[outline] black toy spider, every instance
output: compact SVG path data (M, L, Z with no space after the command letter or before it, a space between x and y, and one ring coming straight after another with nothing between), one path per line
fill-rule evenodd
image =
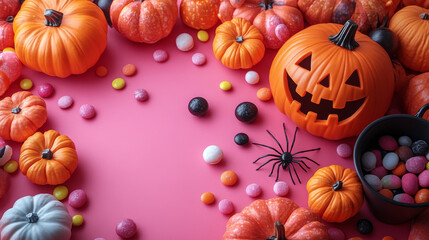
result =
M291 179L295 186L295 182L293 178L291 170L291 166L300 184L301 183L300 179L295 168L294 164L298 164L297 165L306 172L308 171L301 165L304 165L307 169L311 168L302 160L305 159L314 163L319 166L321 166L313 160L307 157L303 156L295 156L298 154L313 151L320 150L320 148L311 149L307 150L299 151L295 153L291 153L295 142L298 127L296 127L292 143L289 150L289 141L286 132L285 124L283 122L283 129L285 134L286 142L286 151L284 151L281 145L277 139L271 134L269 130L266 130L268 133L275 141L280 148L281 151L269 146L257 143L252 144L268 148L276 152L278 154L267 154L256 159L253 163L255 163L261 159L267 157L273 157L263 164L256 169L257 171L267 164L273 161L275 161L272 168L271 173L268 175L271 176L277 164L279 164L277 167L277 176L275 180L276 182L279 177L279 173L280 165L284 169L288 169Z

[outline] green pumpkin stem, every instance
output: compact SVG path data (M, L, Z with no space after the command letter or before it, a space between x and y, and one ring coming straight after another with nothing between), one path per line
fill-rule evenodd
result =
M13 108L11 112L15 114L18 114L21 110L21 108L20 107L17 107Z
M50 149L46 149L42 151L42 156L40 156L44 159L49 160L53 158L53 154L51 150Z
M332 188L335 190L333 191L338 191L342 189L343 183L342 181L337 181L336 183L332 185Z
M45 20L45 24L46 26L57 27L61 26L63 15L63 13L52 9L48 9L44 11Z
M36 214L38 213L33 213L35 212L26 214L26 218L28 223L36 223L39 219L38 215Z
M244 41L243 36L239 36L236 38L236 42L241 43Z
M14 17L13 16L9 16L6 18L6 22L12 23L14 19Z
M427 13L422 13L421 15L420 13L420 18L424 20L429 20L429 14Z
M359 45L355 40L355 35L357 31L358 27L358 25L354 22L352 20L348 20L344 25L338 34L334 35L331 35L329 38L330 41L338 46L351 50L352 50L358 47Z

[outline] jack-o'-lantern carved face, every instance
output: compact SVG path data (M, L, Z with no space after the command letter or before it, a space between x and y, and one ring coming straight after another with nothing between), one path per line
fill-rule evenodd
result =
M270 74L270 83L276 105L300 127L317 136L321 136L328 139L339 139L358 135L369 123L384 115L389 105L393 94L394 84L393 68L389 57L382 47L368 37L356 31L357 26L352 22L347 22L342 29L339 24L323 24L312 26L300 32L287 41L279 51L272 64Z

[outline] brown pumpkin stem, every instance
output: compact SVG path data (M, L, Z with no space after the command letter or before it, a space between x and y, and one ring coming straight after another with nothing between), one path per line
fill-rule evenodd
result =
M58 27L61 25L63 16L63 13L52 9L48 9L44 11L45 21L45 25L48 26L54 27Z
M421 15L420 13L420 18L424 20L429 20L429 14L427 13L422 13Z
M6 22L12 23L14 19L14 17L13 16L9 16L6 18Z
M51 150L50 149L46 149L42 151L42 158L48 160L52 159L53 158L53 154Z
M245 40L244 39L243 36L239 36L236 38L236 42L241 43Z
M276 236L272 236L266 239L267 240L287 240L287 238L285 236L285 229L283 225L280 221L277 221L274 223L275 235Z
M329 38L330 41L338 46L351 50L352 50L358 47L359 45L355 40L355 35L357 31L358 27L358 26L354 21L350 20L348 20L341 29L339 33L335 35L331 35Z
M39 219L38 215L36 214L38 213L33 213L35 212L26 214L26 218L28 223L36 223Z
M343 183L342 181L337 181L336 183L332 185L332 186L334 190L334 191L338 191L342 189Z
M264 8L264 10L272 9L273 7L274 1L272 0L261 0L260 4L258 5L263 8Z
M13 108L11 112L15 114L18 114L21 110L21 108L20 107L17 107Z

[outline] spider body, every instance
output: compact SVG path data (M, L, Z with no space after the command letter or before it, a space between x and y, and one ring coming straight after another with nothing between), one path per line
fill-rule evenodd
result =
M289 149L289 141L286 132L285 124L283 122L283 128L285 136L286 142L286 151L283 150L283 148L277 139L273 136L269 130L266 130L269 135L274 139L278 146L279 146L280 150L263 144L257 143L252 143L255 145L261 146L272 150L276 153L267 154L256 159L253 163L255 163L264 158L271 157L271 158L256 169L256 170L260 170L264 166L271 162L274 162L269 176L271 176L277 165L277 176L275 180L278 182L280 166L285 170L287 169L290 175L292 181L295 186L295 182L292 173L291 168L296 176L299 182L301 182L296 170L295 165L299 166L303 171L307 172L307 169L311 168L303 161L306 160L312 162L317 165L320 165L313 160L309 158L304 156L299 155L306 152L320 150L320 148L316 148L307 150L300 151L293 153L292 152L296 137L298 127L296 127L293 139Z

